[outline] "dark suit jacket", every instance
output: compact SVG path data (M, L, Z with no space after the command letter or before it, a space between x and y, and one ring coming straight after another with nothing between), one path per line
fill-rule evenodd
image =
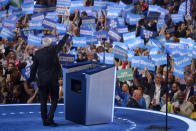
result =
M130 97L127 104L127 107L137 108L141 108L139 104L136 100L131 97Z
M31 82L35 80L36 74L37 72L38 74L38 83L39 87L41 86L45 86L49 85L52 86L58 85L58 81L59 77L62 77L62 71L60 66L58 57L58 53L62 48L64 45L66 41L69 36L67 33L63 38L58 44L59 45L52 45L41 49L37 51L33 59L33 64L31 68L30 77L27 81L30 83Z
M150 96L151 102L154 96L155 90L156 86L155 88L155 83L154 83L150 84L150 86L148 88L146 93ZM162 97L165 92L166 94L166 87L163 83L161 86L160 98L161 97Z

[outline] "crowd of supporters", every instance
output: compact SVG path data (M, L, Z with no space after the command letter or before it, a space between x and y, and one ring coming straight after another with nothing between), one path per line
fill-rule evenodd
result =
M154 71L150 70L147 68L133 67L131 61L126 56L126 59L114 58L113 63L117 68L117 70L131 69L133 72L133 79L131 80L121 81L117 79L115 101L116 106L122 106L135 107L139 108L166 111L166 91L169 90L168 99L168 111L174 113L193 118L196 118L196 79L195 66L196 64L195 57L190 51L191 61L188 65L184 66L184 78L174 75L174 70L175 62L172 55L168 55L168 64L156 65ZM24 38L24 32L31 34L42 34L42 36L47 36L52 35L56 36L56 44L60 39L60 33L56 28L52 29L44 28L37 33L37 31L29 29L29 21L31 20L31 16L39 12L32 14L19 15L16 24L16 28L11 30L16 34L12 40L1 37L0 40L0 104L29 103L39 102L39 90L37 87L37 82L28 85L26 82L26 77L23 71L33 63L34 52L43 46L36 46L28 43L28 38ZM179 8L185 0L109 0L108 2L120 5L124 7L131 5L134 7L129 13L145 16L136 23L138 24L131 24L125 20L126 13L119 15L118 17L123 18L124 25L128 28L128 32L135 32L135 37L140 37L142 27L149 31L156 32L154 37L164 36L164 41L175 43L180 43L180 38L184 38L195 41L196 40L195 25L196 27L194 14L191 19L184 16L184 20L179 22L173 22L170 14L175 14L179 12ZM84 47L76 46L74 48L72 39L68 41L60 53L65 54L71 54L75 55L75 62L92 61L101 62L101 53L111 53L114 48L113 43L116 42L124 42L123 38L116 40L109 37L104 40L98 40L96 44L91 44ZM80 9L76 9L75 11L70 13L70 15L58 15L57 23L60 23L66 25L67 31L73 35L73 37L81 37L80 30L83 27L82 20L91 16L85 11L80 11ZM114 18L108 17L108 10L102 8L98 8L93 16L96 20L94 28L96 32L105 31L109 31L112 27L107 23ZM165 22L164 26L160 27L157 26L160 18L156 19L149 19L148 12L149 5L156 5L168 11L166 15L168 18ZM136 47L132 49L126 46L125 50L132 50L134 56L143 56L150 57L152 49L146 48ZM1 3L1 11L7 11L6 16L0 18L2 26L5 20L9 18L9 10L11 6L11 2L6 4ZM37 0L34 4L46 6L56 6L57 0ZM60 90L59 95L59 102L63 102L63 80L59 78L59 86ZM84 0L84 7L93 7L96 2L92 0ZM150 40L149 38L142 38L146 46ZM171 27L175 30L170 31ZM193 0L193 5L196 2Z

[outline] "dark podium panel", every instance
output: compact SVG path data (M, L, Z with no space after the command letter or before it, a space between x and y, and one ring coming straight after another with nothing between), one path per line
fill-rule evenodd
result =
M70 120L81 124L88 125L108 123L113 121L114 102L115 86L116 74L116 69L114 65L111 65L94 62L84 62L80 63L74 63L63 67L63 77L64 95L65 101L64 99L65 109L65 116L67 120Z

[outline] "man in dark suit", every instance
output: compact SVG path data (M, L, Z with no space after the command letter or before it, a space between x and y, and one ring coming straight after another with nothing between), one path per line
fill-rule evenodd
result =
M133 92L133 96L128 99L127 107L137 108L141 108L139 104L139 100L141 99L142 95L142 91L140 90L134 90Z
M148 88L146 93L150 96L152 107L153 105L153 110L159 110L162 108L160 107L161 97L162 97L165 92L166 94L166 87L163 83L162 75L160 74L158 74L155 76L154 83L150 84L150 86Z
M34 57L33 58L33 64L31 68L30 77L27 81L27 83L30 83L35 80L36 74L37 72L38 78L38 85L40 93L41 105L41 115L44 127L45 126L58 126L53 120L55 111L57 106L59 95L59 90L58 79L63 76L62 75L62 71L59 62L58 56L58 52L61 50L69 36L67 33L63 38L58 44L59 45L51 45L52 41L50 38L45 38L42 40L42 44L44 48L41 49L36 52ZM49 113L47 115L47 105L48 95L52 96L51 97L51 105Z

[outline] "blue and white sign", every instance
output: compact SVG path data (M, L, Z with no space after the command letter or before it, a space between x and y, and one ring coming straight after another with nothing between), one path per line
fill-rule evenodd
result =
M104 9L106 8L106 1L94 0L94 7L96 7L99 8L97 7Z
M182 43L187 44L189 48L192 48L195 44L194 40L190 39L182 38L180 38L180 43Z
M117 41L121 39L121 37L119 33L111 29L110 29L108 33L108 35L112 40Z
M22 72L23 77L26 79L28 79L30 76L31 65L29 66L28 66L24 68L21 70Z
M3 39L4 38L11 40L14 39L15 35L16 35L15 32L10 31L10 30L5 27L3 27L3 28L0 35Z
M128 42L133 39L136 38L136 32L135 31L133 32L123 34L123 38L124 42Z
M70 10L71 8L70 12L73 13L74 13L75 10L80 9L84 6L84 2L82 1L71 1L71 5L70 8L71 6Z
M106 31L97 31L93 34L97 37L96 38L100 40L101 39L106 39L108 36L108 32Z
M45 38L46 37L51 39L52 40L52 44L55 45L57 44L56 41L57 43L56 39L56 35L45 35L41 38Z
M86 37L72 37L73 42L73 46L76 47L86 47L87 46Z
M70 7L71 5L71 0L57 0L57 6L59 6Z
M22 13L25 14L33 14L34 10L34 3L32 4L22 4Z
M108 10L107 14L107 18L112 19L112 18L116 18L120 16L121 16L121 10Z
M98 44L98 40L97 40L96 36L86 36L86 40L87 44L90 44L88 45L93 44Z
M191 16L192 14L192 0L186 0L186 5L185 3L186 8L186 12L184 13L188 16Z
M110 27L112 29L117 27L118 26L118 22L117 19L110 19L108 22L109 29Z
M126 59L128 52L128 51L124 49L117 45L113 48L112 53L113 53L115 58L118 58L122 60L126 60Z
M134 58L134 53L135 55L134 51L129 51L128 54L128 61L130 61L131 63L133 56Z
M38 30L42 30L43 29L42 22L44 21L41 20L37 21L39 20L34 21L36 20L30 20L29 23L29 29L32 30L37 29Z
M56 22L46 18L43 20L42 26L43 24L43 27L48 29L53 30L55 27L56 29Z
M10 30L14 30L16 27L16 22L11 20L5 20L3 24L3 26L8 28Z
M45 17L43 13L37 13L39 14L32 15L31 18L33 20L44 20Z
M118 17L117 19L119 26L125 26L125 19L121 17Z
M86 28L82 28L84 27L80 28L80 35L83 36L93 36L93 32L92 29Z
M142 28L141 27L140 34L141 38L150 38L155 37L155 32L147 30L148 29Z
M86 17L88 18L83 18L82 20L82 24L95 24L96 22L95 18L93 17Z
M66 27L66 26L67 25L58 23L57 22L56 27L57 32L62 33L66 33L67 32Z
M42 38L40 37L34 36L36 35L29 34L28 39L28 44L32 44L32 45L40 47L41 45Z
M131 25L136 25L140 19L141 19L145 16L141 15L139 15L131 13L128 13L126 17L126 22L130 24Z
M128 40L130 41L124 42L128 45L129 49L135 49L137 47L141 48L145 48L144 41L144 40L139 37L137 37L133 39Z
M126 7L124 9L125 12L132 12L134 9L134 4L128 4L130 5L126 5Z
M34 12L37 13L44 13L46 10L46 6L41 5L39 4L35 4L34 7Z
M105 63L108 64L114 64L114 54L110 53L105 53ZM100 58L100 62L103 63L104 61L104 53L101 53L99 54Z
M59 20L58 19L58 15L57 17L56 11L54 12L48 12L45 17L45 18L55 21Z
M59 60L60 64L66 65L72 63L74 63L75 59L75 55L68 54L64 54L62 53L60 54L59 55Z
M128 27L126 26L120 26L116 28L117 32L121 34L128 33L129 31L128 32Z
M179 7L178 14L182 14L185 15L186 11L186 2L185 2L181 3L181 5Z
M181 14L171 14L172 21L175 23L184 22L184 16Z
M184 67L191 64L191 57L189 57L188 55L186 56L179 57L175 59L174 60L175 65L179 66L180 67Z
M165 54L158 54L156 55L151 55L151 59L153 60L155 65L162 65L167 64L167 55Z
M6 16L7 11L0 11L0 18L5 18Z
M174 73L173 71L174 76L178 76L180 78L184 78L184 67L174 66Z

